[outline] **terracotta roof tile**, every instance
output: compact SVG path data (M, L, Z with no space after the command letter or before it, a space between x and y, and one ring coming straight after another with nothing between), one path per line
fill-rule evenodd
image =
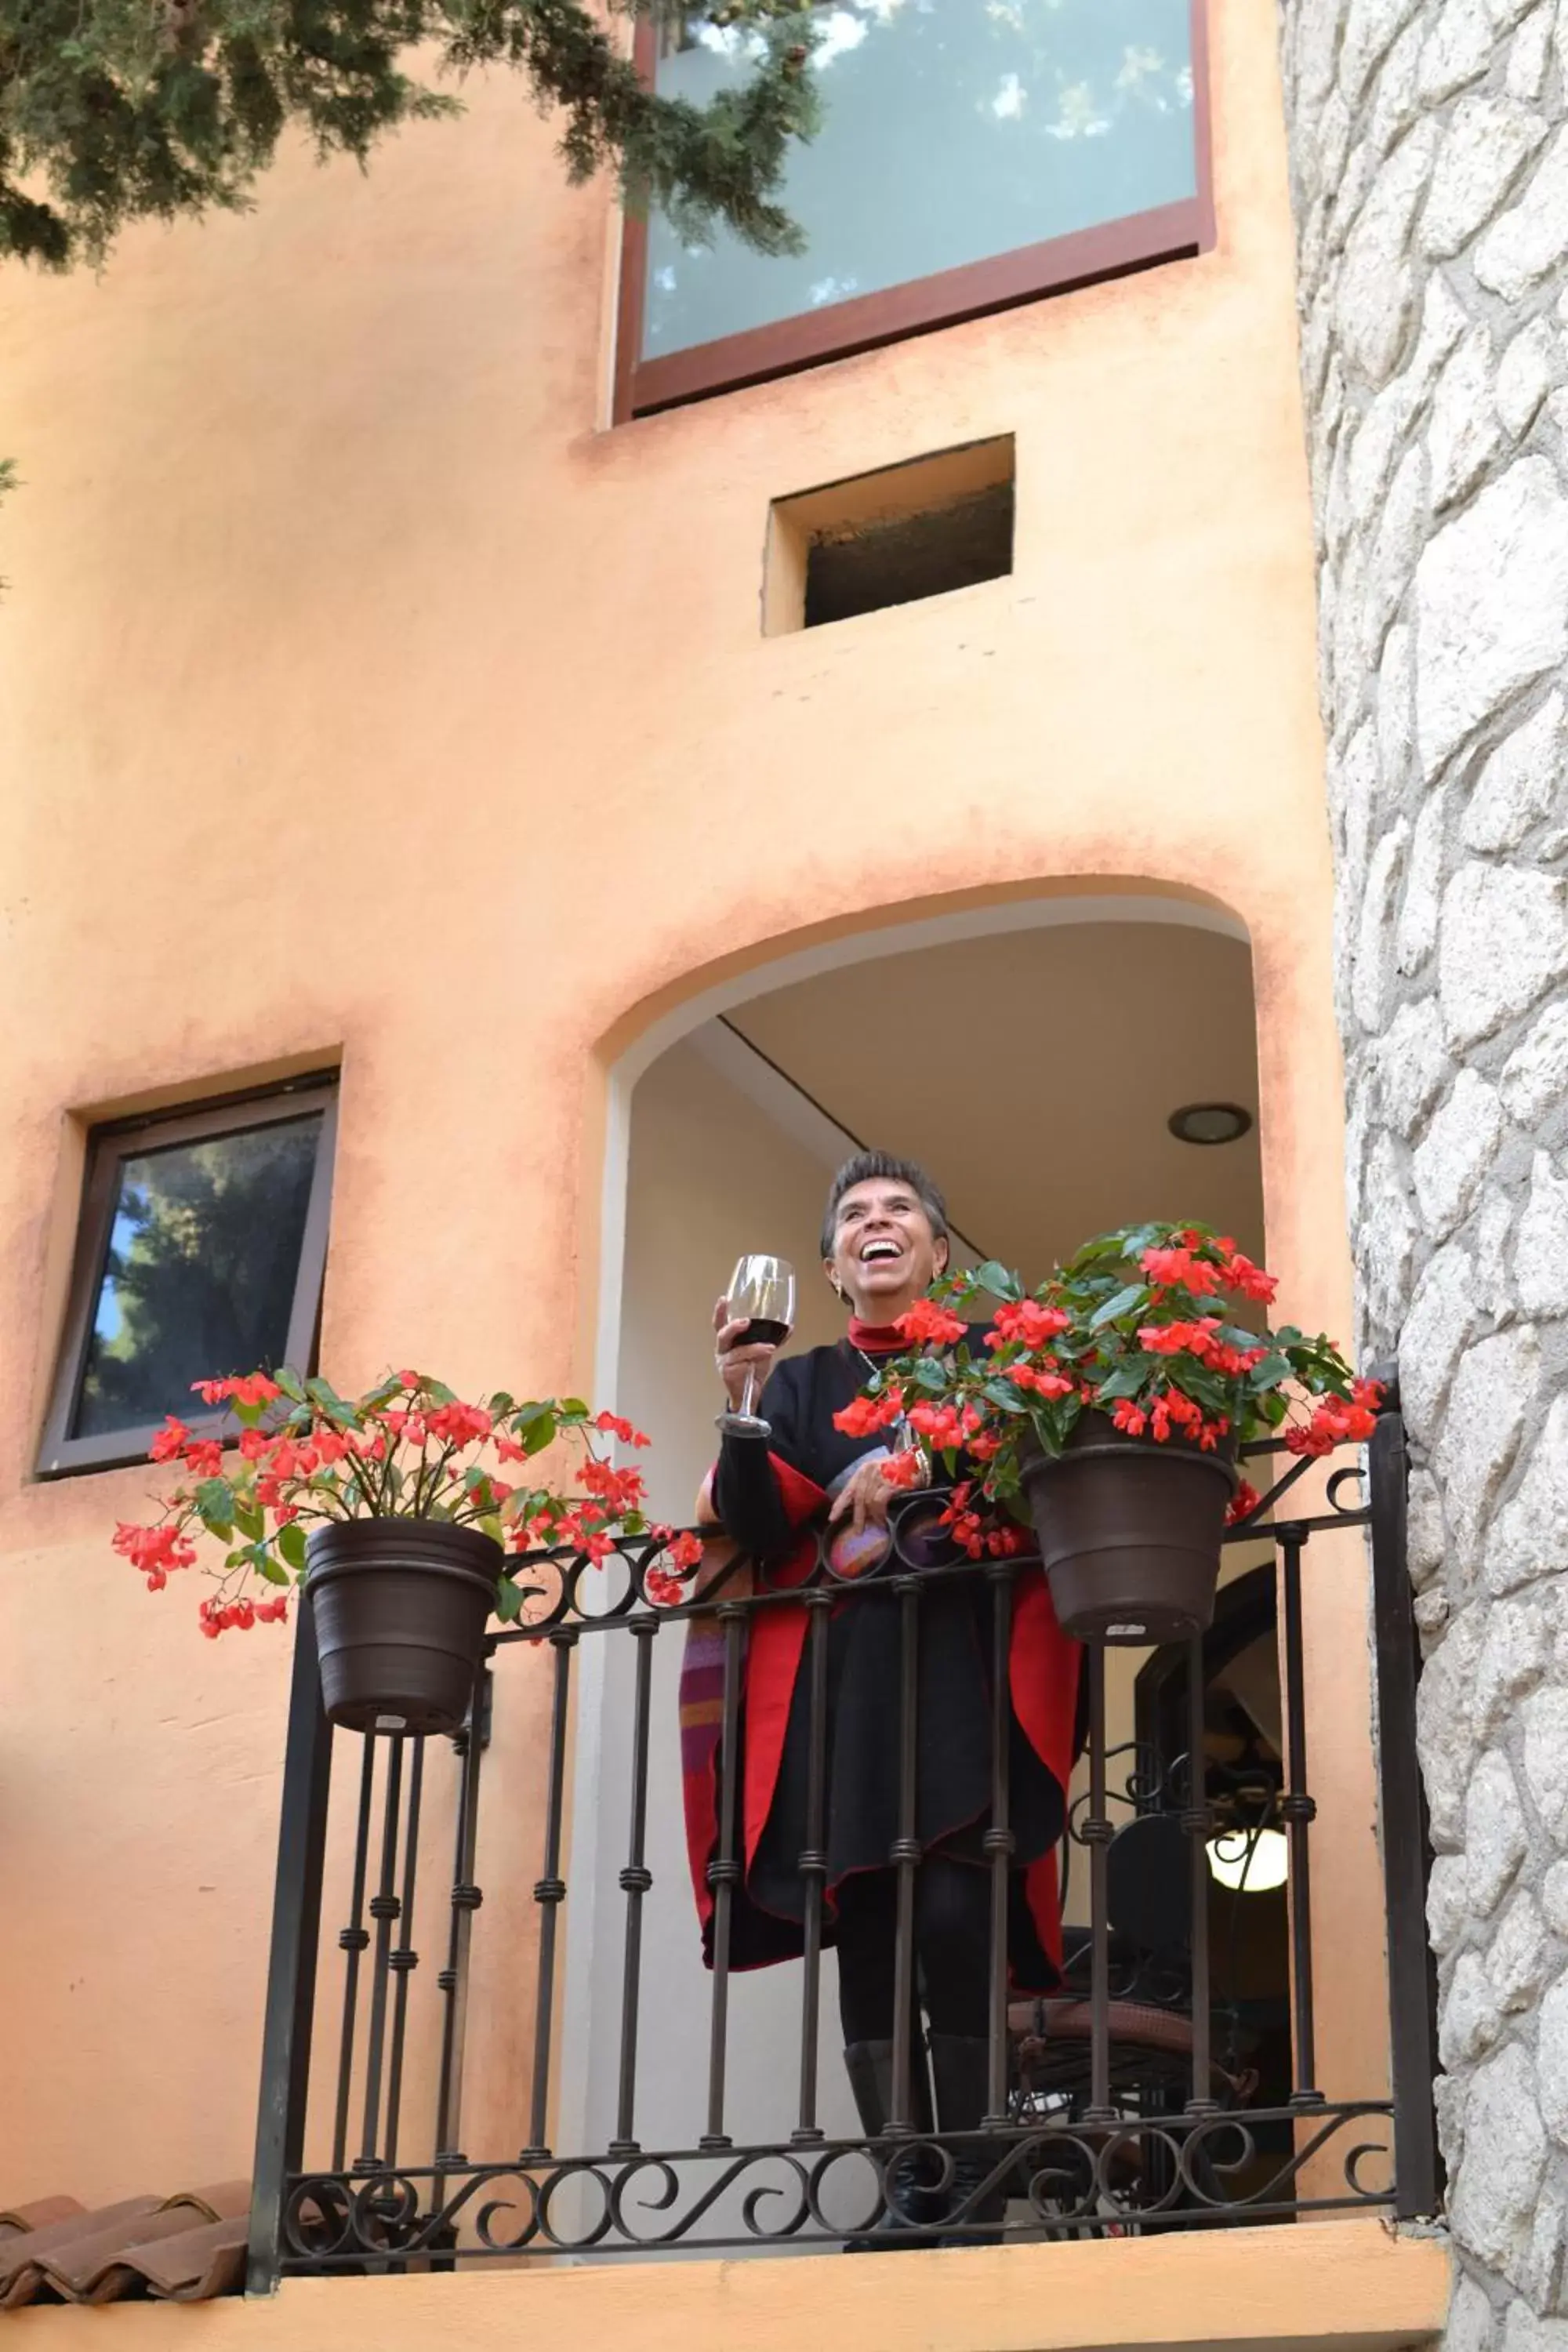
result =
M92 2304L141 2296L195 2301L239 2291L242 2284L250 2194L248 2182L230 2180L163 2199L150 2193L91 2210L67 2196L47 2199L0 2212L0 2312L35 2300Z

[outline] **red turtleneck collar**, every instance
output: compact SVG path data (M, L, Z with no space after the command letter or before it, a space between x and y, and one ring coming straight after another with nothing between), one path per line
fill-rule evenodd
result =
M906 1350L910 1343L894 1325L872 1325L852 1314L848 1325L847 1337L851 1346L868 1354L891 1354Z

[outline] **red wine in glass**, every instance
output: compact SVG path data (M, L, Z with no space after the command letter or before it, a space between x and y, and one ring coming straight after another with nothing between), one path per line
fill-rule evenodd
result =
M795 1276L787 1261L763 1255L745 1255L737 1261L726 1295L728 1319L746 1324L743 1334L737 1335L736 1344L778 1346L789 1336L795 1318ZM749 1365L741 1408L720 1416L718 1425L724 1433L765 1438L772 1434L770 1425L755 1412L756 1367Z

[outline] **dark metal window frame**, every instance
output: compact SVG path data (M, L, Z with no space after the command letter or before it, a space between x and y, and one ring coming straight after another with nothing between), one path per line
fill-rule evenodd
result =
M161 1422L79 1438L68 1434L78 1409L96 1301L101 1286L121 1167L126 1160L150 1150L245 1132L320 1111L321 1125L289 1318L286 1352L289 1361L304 1364L314 1346L326 1258L339 1081L335 1072L319 1072L276 1086L98 1126L90 1130L62 1340L36 1471L41 1479L121 1466L145 1459ZM183 1416L195 1435L238 1435L226 1412L202 1410Z
M793 317L645 362L640 355L647 279L647 223L627 215L624 226L617 325L614 419L616 424L920 333L1210 250L1217 240L1213 190L1207 0L1189 0L1196 186L1194 196ZM657 58L657 28L640 19L634 47L634 60L651 87Z

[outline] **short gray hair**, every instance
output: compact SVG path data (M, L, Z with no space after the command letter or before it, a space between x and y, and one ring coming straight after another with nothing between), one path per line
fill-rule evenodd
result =
M827 1197L821 1234L821 1255L825 1259L833 1256L838 1209L847 1192L861 1183L879 1179L904 1184L915 1193L926 1213L936 1238L947 1238L949 1231L945 1201L941 1190L918 1163L883 1151L865 1149L842 1164L832 1180Z

